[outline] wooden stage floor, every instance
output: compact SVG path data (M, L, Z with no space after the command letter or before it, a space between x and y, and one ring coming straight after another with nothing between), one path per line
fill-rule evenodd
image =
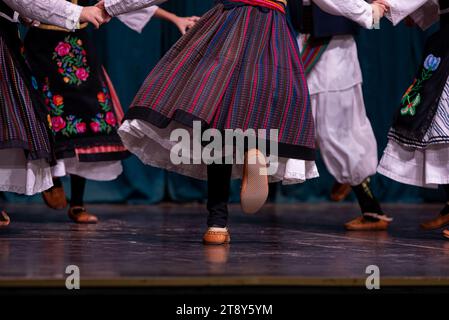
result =
M63 287L65 282L65 270L68 265L77 265L80 269L82 286L101 288L113 287L228 286L295 286L314 287L365 286L367 265L379 266L382 286L432 286L449 287L449 242L443 239L440 231L424 232L419 229L419 222L434 216L441 207L428 205L385 205L386 211L396 219L388 232L346 232L342 226L344 222L358 214L357 207L351 204L319 204L315 205L267 205L259 215L244 216L237 205L232 207L230 228L233 242L228 246L208 247L201 244L206 212L202 205L177 206L173 205L145 206L93 205L89 208L101 218L99 225L76 225L69 222L64 212L52 211L41 205L9 205L8 210L13 221L10 227L0 230L0 287Z

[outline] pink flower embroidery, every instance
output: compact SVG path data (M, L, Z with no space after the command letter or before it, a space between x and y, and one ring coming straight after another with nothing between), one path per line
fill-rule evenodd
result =
M76 127L77 133L81 133L79 134L85 133L87 128L86 123L82 122L78 123L77 122Z
M114 127L116 125L117 121L115 116L113 112L107 112L106 115L105 119L106 123L110 124L109 125Z
M63 57L69 54L71 49L71 48L70 44L64 42L60 42L55 49L55 50L59 56Z
M76 77L82 81L86 81L88 79L89 75L89 74L86 70L85 68L79 68L78 70L77 68L75 75L76 73Z
M100 124L97 122L91 122L90 125L91 130L96 133L98 133L100 130Z
M59 132L60 131L66 127L66 123L62 117L58 116L56 117L54 117L51 119L52 127L55 132Z

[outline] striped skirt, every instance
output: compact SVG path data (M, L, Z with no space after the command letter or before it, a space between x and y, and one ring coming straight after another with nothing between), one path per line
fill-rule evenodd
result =
M222 130L229 129L253 129L278 130L278 155L282 157L310 161L314 168L315 150L315 134L307 86L294 33L288 23L284 13L277 10L244 4L230 5L229 1L220 1L215 7L204 15L200 21L183 37L173 46L152 71L141 88L125 117L126 121L119 132L127 148L147 163L175 171L181 171L169 164L155 159L154 148L145 149L150 142L161 145L166 149L169 144L167 131L182 127L192 127L193 121L200 121L204 127Z
M45 108L39 99L38 95L32 86L32 77L20 53L20 41L17 36L17 27L11 23L0 20L0 151L2 155L0 162L0 191L8 191L27 194L33 194L47 189L52 186L49 164L52 158L52 151L49 137L48 124Z

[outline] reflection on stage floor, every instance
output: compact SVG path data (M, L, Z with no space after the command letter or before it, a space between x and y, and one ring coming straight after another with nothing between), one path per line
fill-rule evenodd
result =
M260 214L250 216L244 215L237 206L232 206L230 227L232 242L226 246L203 246L201 238L205 228L206 211L202 205L173 205L164 204L155 206L92 205L88 207L101 218L99 225L77 225L69 222L64 211L52 211L41 205L9 205L8 210L12 219L10 227L0 230L0 286L63 285L66 276L65 271L68 265L79 266L82 284L89 286L173 286L220 285L343 286L364 285L368 265L378 266L381 274L381 283L388 285L449 285L449 241L444 240L440 231L425 232L419 229L419 223L437 214L439 207L428 205L385 206L386 210L395 219L389 232L345 232L342 224L359 213L353 204L267 205Z

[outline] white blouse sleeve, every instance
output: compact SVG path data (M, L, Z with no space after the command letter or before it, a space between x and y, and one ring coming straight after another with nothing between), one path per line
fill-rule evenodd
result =
M144 28L155 14L159 7L157 6L153 6L145 8L139 10L127 13L117 16L118 19L128 27L136 32L141 33Z
M159 5L167 0L105 0L105 7L110 16L114 17L119 15L133 11L152 6Z
M396 25L408 16L411 16L412 18L421 28L426 29L439 20L439 7L438 0L387 0L390 6L390 10L386 15L389 20L391 20L394 25Z
M313 0L313 2L323 10L330 14L335 15L342 16L347 18L357 23L363 27L368 29L372 29L374 25L373 10L370 4L363 0Z
M55 25L66 29L73 30L76 28L79 23L80 16L83 8L64 0L4 0L5 3L20 14L25 17L45 23Z

